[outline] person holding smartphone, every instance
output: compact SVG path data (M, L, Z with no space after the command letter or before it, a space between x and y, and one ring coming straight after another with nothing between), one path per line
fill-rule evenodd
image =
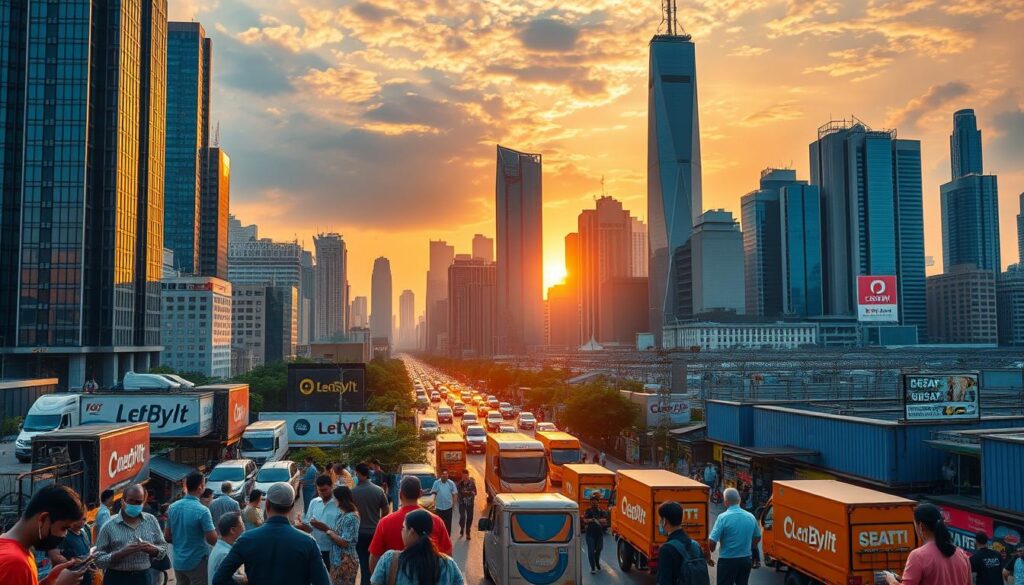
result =
M914 522L919 541L923 545L910 552L902 576L898 576L891 572L886 572L885 577L888 585L896 585L900 583L907 585L968 585L972 582L970 561L966 553L952 542L952 535L945 525L941 511L935 505L924 503L917 506L914 513Z
M143 512L143 507L146 501L146 490L142 485L134 484L125 489L122 498L123 505L120 513L105 524L97 539L96 548L98 555L96 562L99 567L104 570L104 585L150 585L151 581L150 569L154 559L164 559L167 554L167 545L157 520L153 515Z
M61 545L48 551L48 556L53 565L57 566L70 560L87 567L83 574L81 585L91 585L96 571L96 566L93 561L93 557L90 553L91 542L89 531L85 528L86 518L82 518L71 525L64 540ZM72 568L79 568L76 564Z
M70 526L84 517L85 513L80 499L74 491L64 486L50 485L41 489L32 497L20 518L10 530L0 536L0 577L4 585L79 585L87 566L76 567L76 560L67 561L53 567L45 579L39 581L34 557L30 549L47 551L60 546Z

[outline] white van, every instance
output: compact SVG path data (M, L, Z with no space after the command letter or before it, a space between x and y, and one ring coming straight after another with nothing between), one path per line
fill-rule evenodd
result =
M579 512L577 503L560 494L546 493L506 493L496 495L487 518L479 519L478 530L485 533L483 548L484 575L497 585L517 583L582 583L581 574L582 551L579 526Z
M242 435L240 449L240 457L254 460L258 466L268 462L284 460L288 450L288 436L285 420L266 420L252 423L248 425Z
M124 377L120 385L120 389L125 391L148 390L174 390L182 388L182 384L173 378L158 374L127 372Z
M80 406L78 394L49 394L38 397L30 408L24 420L15 444L15 455L19 462L26 463L31 460L32 450L32 438L37 435L56 430L80 425Z

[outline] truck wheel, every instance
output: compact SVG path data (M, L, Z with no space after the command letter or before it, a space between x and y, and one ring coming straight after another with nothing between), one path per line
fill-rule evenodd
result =
M624 540L619 540L617 544L617 558L619 566L622 571L627 573L631 571L634 561L634 551L631 545Z
M784 585L807 585L808 581L806 577L802 574L792 569L789 569L786 574Z

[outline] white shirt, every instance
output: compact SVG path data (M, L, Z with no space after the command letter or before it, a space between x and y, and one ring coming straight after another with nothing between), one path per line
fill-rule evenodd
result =
M340 516L340 512L336 500L331 498L326 505L321 498L317 497L311 501L306 514L305 524L312 528L312 534L317 543L320 550L328 553L331 549L333 541L324 532L312 527L310 520L319 520L333 530Z

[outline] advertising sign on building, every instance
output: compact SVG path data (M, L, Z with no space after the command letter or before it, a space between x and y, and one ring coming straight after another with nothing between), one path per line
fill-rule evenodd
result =
M81 419L83 424L108 423L149 423L151 437L156 438L203 438L212 432L214 419L214 393L202 393L145 394L137 393L99 394L82 394L81 399Z
M371 431L376 428L395 426L395 413L357 412L338 413L308 412L261 412L259 416L260 420L284 420L288 433L289 446L312 446L338 443L338 441L351 433L360 429Z
M365 364L288 364L288 383L286 389L286 411L295 412L363 412L366 408Z
M952 421L980 418L979 377L976 373L921 373L904 375L904 395L905 421Z
M990 517L969 511L942 505L940 508L945 524L952 534L954 544L969 553L973 553L976 549L976 533L983 532L990 537L989 546L998 552L1002 553L1015 551L1021 543L1022 528L1008 525L997 521Z
M641 408L644 423L648 428L656 427L665 422L671 427L676 427L688 424L691 420L691 409L689 397L683 394L675 394L647 393L622 391L623 395Z
M99 444L99 475L98 494L107 489L119 488L146 479L148 475L150 434L148 428L140 426L129 432L122 432L101 438Z
M861 275L857 277L858 301L858 320L862 322L898 322L898 293L896 276L869 276Z

